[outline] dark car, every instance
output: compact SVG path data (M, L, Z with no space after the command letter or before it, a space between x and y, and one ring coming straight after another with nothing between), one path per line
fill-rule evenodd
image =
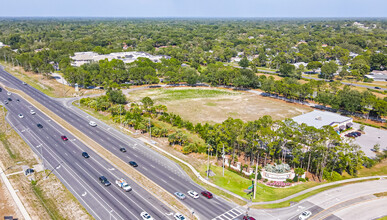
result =
M129 164L134 167L138 167L138 164L137 163L133 161L129 161Z
M8 101L12 101L12 99L10 98L8 98Z
M381 87L375 87L375 89L381 89Z
M43 128L43 127L41 124L37 124L38 129L39 128Z
M361 133L359 132L352 132L354 133L358 136L361 136Z
M0 92L2 92L2 88L0 88Z
M100 182L104 184L106 186L112 185L111 184L107 179L106 177L102 176L99 177Z
M67 141L69 139L65 136L61 136L61 138L63 141Z
M121 153L122 152L126 152L126 149L124 148L120 148Z
M82 152L82 156L85 158L89 158L90 157L87 152Z
M244 215L243 220L255 220L255 218L247 216L245 216Z
M209 199L212 199L213 197L212 193L211 193L207 191L203 191L202 193L201 191L201 194Z
M20 100L18 99L15 100L18 102L20 102Z

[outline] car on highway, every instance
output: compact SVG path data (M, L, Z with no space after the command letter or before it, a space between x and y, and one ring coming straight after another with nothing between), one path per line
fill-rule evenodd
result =
M243 215L243 220L254 220L256 219L247 215L245 215L244 217Z
M143 211L140 215L141 216L143 220L153 220L153 219L147 212Z
M96 122L92 121L91 122L90 120L89 125L93 127L97 126Z
M203 191L202 193L201 191L201 194L209 199L212 199L213 197L212 193L211 193L207 191Z
M122 152L126 152L126 149L122 147L123 148L120 148L121 153Z
M138 167L138 164L137 163L133 161L129 161L129 164L134 167Z
M179 213L175 213L174 218L176 220L185 220L186 219L183 215Z
M303 211L299 216L299 220L304 220L310 217L312 214L310 211L306 210L307 211Z
M0 92L2 92L2 88L0 88Z
M64 141L67 141L69 139L67 137L63 135L62 137L61 135L61 139Z
M35 113L35 111L34 110L30 110L30 114L34 115Z
M8 101L12 101L12 99L10 98L8 98Z
M381 87L375 87L375 89L381 89Z
M26 82L22 82L23 85L27 85L27 83Z
M6 100L3 101L5 102L3 103L8 104L8 101Z
M90 157L87 152L82 152L82 156L85 158L89 158Z
M7 92L7 95L11 96L9 95L13 94L11 92Z
M186 197L183 193L179 192L175 192L174 195L178 198L182 200L186 198Z
M110 186L111 184L106 177L102 176L99 177L100 182L104 184L106 186Z
M43 127L41 124L37 124L38 129L39 128L43 128Z
M192 190L191 190L187 192L188 195L195 199L199 198L199 194L196 192Z
M19 119L20 118L24 118L24 117L22 114L18 114Z

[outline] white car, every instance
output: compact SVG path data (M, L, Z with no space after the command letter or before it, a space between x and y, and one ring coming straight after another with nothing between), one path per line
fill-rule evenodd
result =
M27 85L27 83L26 82L22 82L23 85Z
M7 94L9 97L12 93L11 92L7 92Z
M186 219L183 215L179 213L175 213L174 217L175 219L176 220L185 220Z
M34 115L35 113L35 111L34 110L30 110L30 114Z
M22 114L18 114L19 119L20 118L24 118L24 117Z
M187 192L188 195L195 199L199 198L199 194L196 192L192 190L191 190Z
M96 122L92 121L91 122L90 120L89 125L93 127L97 126Z
M299 220L304 220L310 217L312 214L310 211L306 210L307 211L302 212L299 217Z
M144 211L140 214L143 220L153 220L153 218L146 212Z

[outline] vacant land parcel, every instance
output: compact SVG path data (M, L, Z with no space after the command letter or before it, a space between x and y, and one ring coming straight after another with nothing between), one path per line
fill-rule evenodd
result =
M208 88L161 88L157 89L140 90L129 93L129 99L133 101L139 101L144 97L148 96L154 100L156 104L162 104L167 106L168 112L172 112L181 116L186 120L197 123L198 122L221 123L229 117L238 118L247 121L255 120L265 115L269 115L276 119L283 119L293 117L297 115L311 111L308 107L306 107L256 95L249 92L238 92L226 89Z

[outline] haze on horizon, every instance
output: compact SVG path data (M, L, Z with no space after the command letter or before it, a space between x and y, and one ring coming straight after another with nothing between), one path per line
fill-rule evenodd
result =
M386 17L387 0L327 0L323 1L307 0L273 0L269 1L257 0L157 0L142 0L138 1L132 0L68 0L64 1L52 0L30 0L6 1L2 0L0 11L0 17L298 17Z

